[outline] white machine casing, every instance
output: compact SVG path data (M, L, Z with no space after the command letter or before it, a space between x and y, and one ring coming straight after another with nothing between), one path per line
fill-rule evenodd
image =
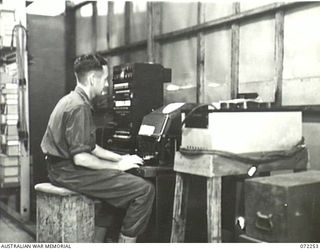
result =
M302 115L301 111L258 111L224 112L221 111L217 112L212 112L208 114L208 128L192 128L182 127L182 137L181 148L196 150L213 150L224 151L237 154L247 153L264 152L287 150L297 144L302 139Z

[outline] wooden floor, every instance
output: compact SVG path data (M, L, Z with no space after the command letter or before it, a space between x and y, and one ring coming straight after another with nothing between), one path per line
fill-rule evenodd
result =
M36 241L31 236L21 229L7 217L1 214L1 210L0 213L0 243L31 243Z

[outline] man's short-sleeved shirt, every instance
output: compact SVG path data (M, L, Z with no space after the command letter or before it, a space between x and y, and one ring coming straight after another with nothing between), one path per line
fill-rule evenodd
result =
M72 159L74 155L84 152L90 153L95 147L96 140L95 135L95 127L92 115L93 109L88 97L83 89L77 86L74 91L63 97L57 104L50 117L46 131L41 142L42 153L66 159Z

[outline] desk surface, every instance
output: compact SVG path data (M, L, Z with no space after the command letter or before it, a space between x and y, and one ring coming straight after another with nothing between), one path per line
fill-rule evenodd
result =
M142 166L138 169L132 169L128 171L129 173L140 176L146 178L150 178L155 177L160 175L174 173L173 167L161 166L149 166L145 165L147 166Z

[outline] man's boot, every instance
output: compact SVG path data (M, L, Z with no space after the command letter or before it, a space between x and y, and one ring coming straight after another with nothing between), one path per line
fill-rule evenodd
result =
M130 237L126 236L121 233L120 232L118 243L136 243L136 239L138 238L135 237Z

